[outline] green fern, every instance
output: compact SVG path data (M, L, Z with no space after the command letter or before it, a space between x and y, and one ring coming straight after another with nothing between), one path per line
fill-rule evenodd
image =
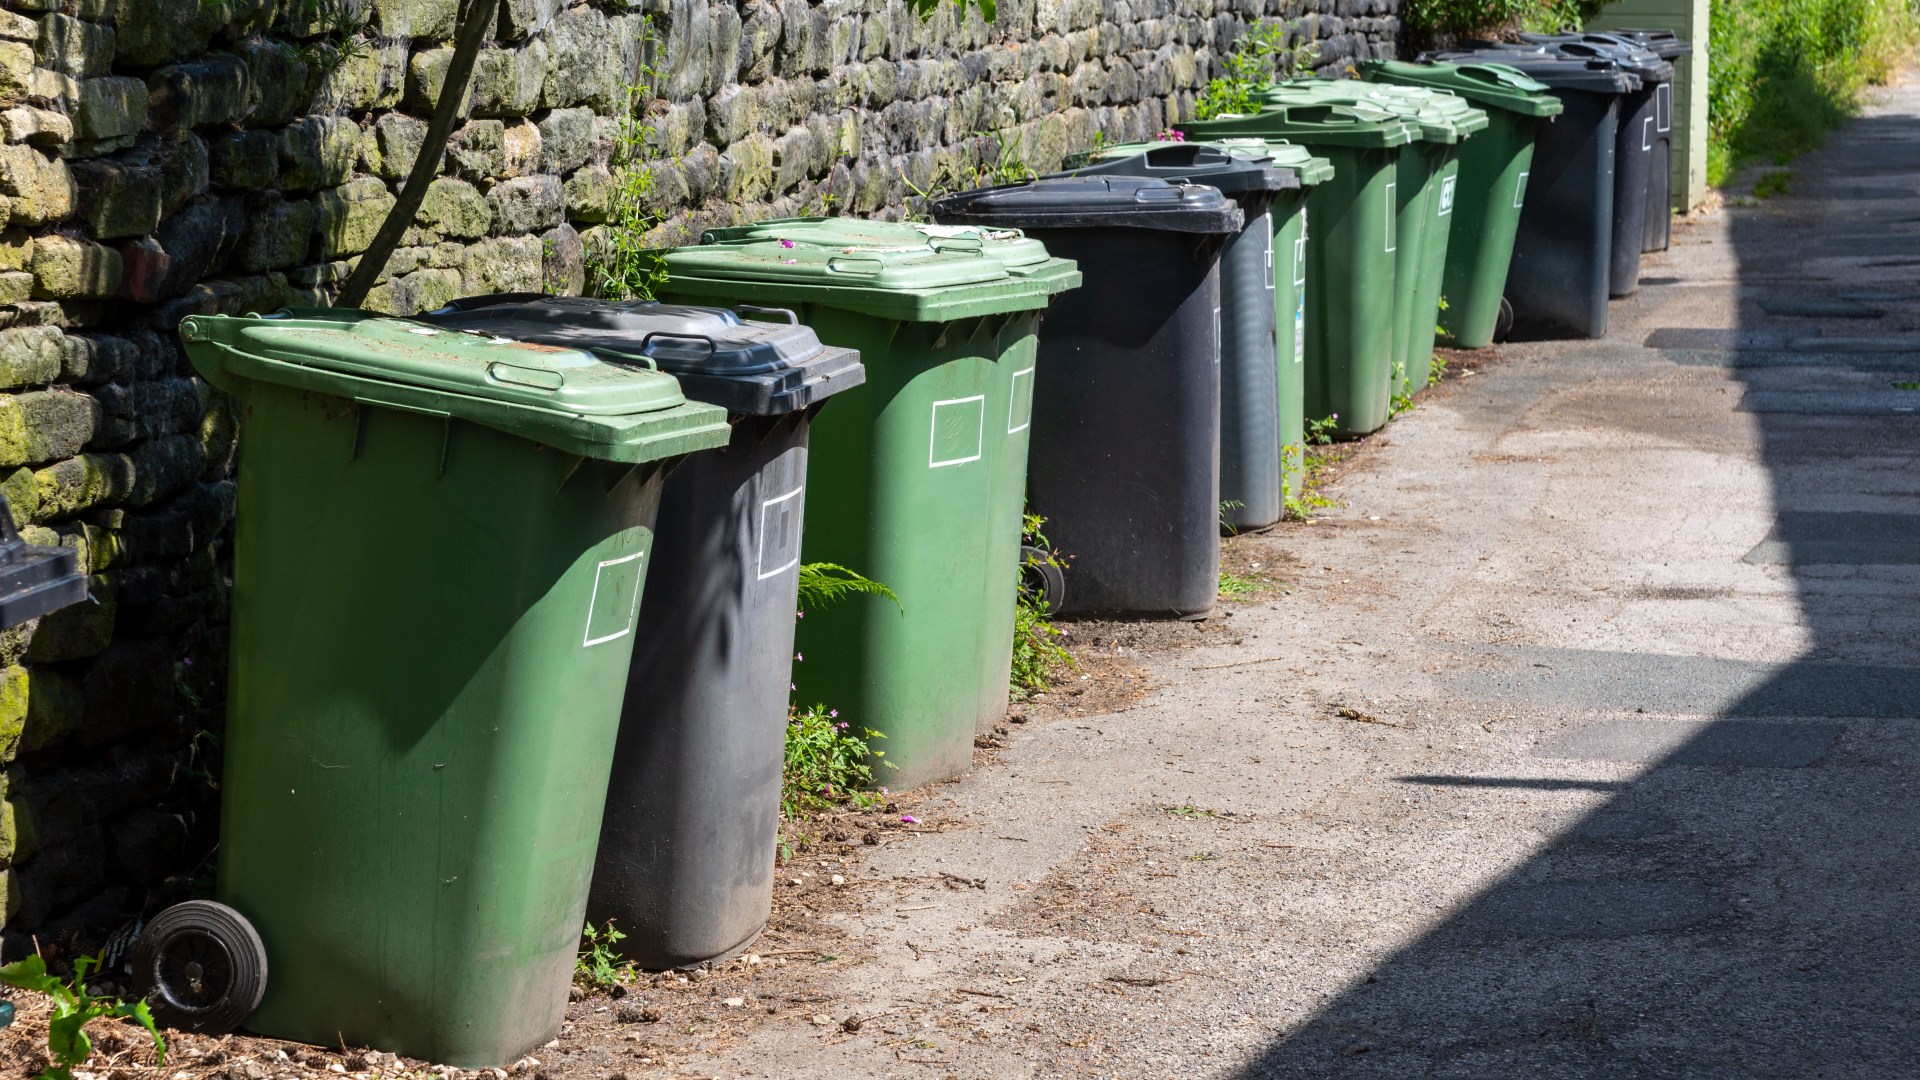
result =
M851 595L867 595L883 597L901 608L900 599L889 587L838 564L822 562L803 564L798 569L798 601L802 611L815 611Z

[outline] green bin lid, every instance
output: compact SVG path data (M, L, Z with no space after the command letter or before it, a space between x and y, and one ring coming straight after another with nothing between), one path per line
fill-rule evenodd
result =
M1165 148L1196 145L1215 148L1237 157L1265 159L1270 168L1290 170L1301 187L1310 187L1323 182L1333 175L1333 166L1324 158L1314 156L1308 148L1277 139L1270 140L1252 136L1215 138L1204 140L1156 141L1105 145L1087 156L1090 161L1146 154Z
M910 222L894 222L842 217L792 217L706 230L701 237L701 244L724 244L751 241L785 240L846 249L863 246L892 245L904 248L929 247L941 252L983 255L994 260L1016 277L1042 276L1056 292L1079 286L1080 277L1072 261L1051 257L1042 242L1026 236L1020 229Z
M1458 63L1369 60L1360 65L1361 77L1375 83L1421 86L1448 90L1480 106L1531 117L1559 116L1565 105L1551 93L1551 88L1509 65L1493 63Z
M379 406L464 420L585 456L637 463L727 444L730 430L724 408L688 402L674 377L646 367L606 362L584 351L519 342L487 334L463 333L351 309L282 312L266 316L193 316L181 321L180 332L195 368L213 384L231 392L243 392L245 382L269 383Z
M1002 263L975 250L955 250L926 243L916 246L891 240L819 243L784 237L758 240L750 239L676 249L663 257L670 278L666 290L674 296L741 302L811 303L902 321L930 322L1044 308L1051 294L1050 283L1015 276Z
M1485 112L1446 90L1419 86L1409 86L1341 79L1296 79L1270 85L1261 91L1262 101L1273 105L1301 102L1328 102L1368 104L1402 117L1418 125L1421 139L1451 145L1485 128L1489 122Z
M1305 102L1271 106L1252 114L1230 114L1184 124L1182 129L1189 137L1210 140L1222 137L1250 136L1268 139L1284 139L1310 147L1321 146L1388 148L1406 145L1418 138L1418 133L1398 116L1367 103Z

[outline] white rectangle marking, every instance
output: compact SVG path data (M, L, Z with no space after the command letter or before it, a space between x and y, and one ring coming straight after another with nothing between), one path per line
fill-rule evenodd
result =
M930 426L930 469L963 464L979 460L983 455L984 433L984 394L956 399L946 399L933 402ZM952 409L970 404L974 405L975 437L971 453L943 459L939 457L940 413L943 408Z
M804 485L775 498L763 501L758 559L758 580L765 580L796 567L799 561L799 530L793 503L804 492ZM772 553L775 560L785 560L775 567L768 570L769 537L778 534Z
M634 626L641 592L638 573L633 574L635 582L624 627L617 632L597 637L592 636L594 617L603 579L610 567L622 566L643 558L645 553L641 552L616 559L598 562L587 618L583 647L590 647L624 637L631 633Z
M1031 380L1035 369L1031 367L1014 373L1010 381L1009 412L1007 433L1011 435L1025 430L1031 425L1032 387L1030 380L1026 385L1026 415L1021 417L1019 407L1022 398L1021 389L1023 379Z

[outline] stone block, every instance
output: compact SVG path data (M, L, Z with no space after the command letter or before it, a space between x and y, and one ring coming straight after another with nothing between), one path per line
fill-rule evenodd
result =
M484 182L500 175L505 170L504 124L496 118L470 121L454 132L449 140L447 153L455 172L464 179Z
M540 136L540 171L563 176L586 164L592 157L595 139L594 113L588 109L567 108L552 110L537 123Z
M194 833L189 820L183 815L150 808L136 808L116 819L105 834L111 847L112 863L121 875L135 884L143 885L158 882L192 862ZM171 705L171 686L165 700Z
M537 231L561 224L564 218L565 201L561 181L556 177L541 175L503 181L493 186L486 197L492 209L492 232L510 235Z
M120 252L93 241L55 234L39 237L35 243L31 270L35 280L34 295L36 299L59 299L112 296L119 289L122 270Z
M485 48L476 59L470 90L473 114L483 116L525 116L539 107L549 61L549 49L543 36L512 48Z
M74 212L77 192L67 163L30 146L9 144L0 146L0 191L11 197L11 220L19 224L33 226L64 220Z
M115 53L115 31L112 26L76 18L66 14L55 12L40 17L36 50L40 65L78 78L109 74Z
M29 674L26 668L13 665L0 670L0 764L13 761L20 747L28 710L29 694ZM10 860L13 843L17 838L7 826L11 824L4 813L0 813L0 864Z
M91 441L105 418L101 403L88 395L60 389L0 396L0 467L45 463L77 454Z
M191 62L170 65L155 72L148 80L150 116L155 127L187 129L237 121L246 115L249 105L249 73L246 65L239 57L225 53L212 53Z
M245 117L248 125L255 128L274 127L287 123L304 104L309 77L309 67L300 50L288 43L262 37L249 39L236 44L235 50L248 71L248 92Z
M78 139L98 141L119 139L135 135L145 127L149 109L149 89L142 80L121 76L81 79L77 99L74 104L73 131Z
M0 113L0 134L6 142L27 143L43 147L57 147L71 141L74 136L74 123L64 113L25 106L15 106Z
M79 680L57 668L37 666L28 669L27 706L19 746L20 752L29 754L54 747L66 741L81 723L84 707Z
M13 305L31 300L33 288L33 277L30 272L14 271L0 271L0 304Z
M429 187L416 217L417 224L422 228L442 236L463 239L476 239L488 235L493 222L493 211L487 196L483 195L472 185L457 179L442 177L433 181Z
M586 223L603 223L611 219L618 187L609 170L603 166L591 165L579 169L565 181L564 190L567 217L574 221Z
M796 127L791 129L774 142L774 161L775 175L773 189L775 193L785 193L792 190L808 177L813 159L811 134L806 128Z
M499 292L539 291L544 247L536 236L507 236L480 241L468 247L461 267L462 291L465 295Z
M0 40L18 42L33 43L37 41L40 33L38 24L30 17L11 11L0 11Z
M413 54L410 60L404 102L410 107L426 113L436 108L453 54L452 48L424 49ZM473 99L471 80L463 93L457 115L464 117L471 114Z
M173 655L163 640L121 640L110 645L88 669L83 684L84 718L76 740L81 746L104 746L164 723L178 711L173 688ZM124 594L119 601L123 607L131 602ZM138 570L116 572L131 575Z
M165 255L164 273L142 289L149 302L181 295L211 273L225 266L248 228L245 202L236 196L218 195L200 198L163 221L154 238Z
M164 190L159 181L158 170L148 164L115 159L91 159L72 163L71 169L79 199L77 212L93 236L104 240L147 235L158 225L162 215Z
M542 250L542 280L544 291L552 294L569 296L580 295L585 291L585 251L581 237L571 226L562 224L541 234Z
M408 42L378 42L353 50L321 81L315 95L316 107L330 111L361 112L366 110L392 108L400 103L405 93L408 71Z
M204 0L111 0L112 22L116 31L115 51L119 63L134 68L151 68L203 51L229 15L227 3L209 3Z
M360 128L349 118L333 116L306 116L285 127L281 140L279 173L281 186L288 191L306 191L339 185L349 177L360 152L361 137Z
M224 186L244 190L257 190L271 186L278 176L281 138L277 133L257 130L218 133L207 141L211 180Z
M586 106L608 114L624 102L624 85L617 77L619 51L610 22L604 14L590 7L577 7L556 15L549 25L546 36L550 44L549 62L545 74L542 102L548 108ZM698 10L704 11L704 3L697 3Z
M458 0L372 0L373 23L382 37L422 39L437 41L447 40L452 36L458 12Z
M275 193L250 206L246 229L233 262L238 269L253 273L290 268L304 262L311 247L315 215L312 202L304 199L287 200Z
M506 125L503 132L503 169L500 178L510 178L530 175L541 171L542 137L539 129L532 121L523 120Z
M316 213L315 222L323 257L334 258L360 253L369 246L388 213L397 201L383 181L370 177L362 177L336 188L321 192L315 199Z
M774 176L774 142L765 136L756 134L740 140L727 148L720 156L719 180L720 194L730 203L749 202L766 197L770 192Z
M369 171L387 180L402 181L410 172L424 141L426 122L399 112L388 112L379 117L371 127L368 141L363 142L363 154Z

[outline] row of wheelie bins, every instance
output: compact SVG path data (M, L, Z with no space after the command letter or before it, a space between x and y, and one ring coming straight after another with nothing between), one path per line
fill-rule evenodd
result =
M1468 349L1490 343L1508 303L1515 321L1597 333L1585 288L1605 307L1622 249L1662 242L1643 216L1624 222L1615 181L1651 187L1659 170L1616 168L1629 143L1620 124L1665 62L1629 44L1555 39L1408 63L1368 62L1359 81L1293 80L1266 88L1259 112L1187 124L1185 140L1105 146L1063 173L933 200L930 223L796 217L717 229L666 255L660 301L614 302L521 293L474 297L408 320L340 309L186 318L179 329L196 369L237 400L241 422L222 823L214 899L167 908L141 934L134 971L160 1019L180 1027L361 1044L458 1066L500 1066L559 1030L583 921L616 924L625 956L648 969L696 965L745 949L769 915L788 705L822 703L884 738L887 782L902 789L962 774L976 734L1005 713L1026 513L1039 514L1069 566L1056 614L1204 617L1216 600L1221 529L1270 526L1300 489L1307 420L1356 436L1384 425L1394 398L1423 388L1437 334ZM892 590L795 616L798 576L807 563L854 570Z

